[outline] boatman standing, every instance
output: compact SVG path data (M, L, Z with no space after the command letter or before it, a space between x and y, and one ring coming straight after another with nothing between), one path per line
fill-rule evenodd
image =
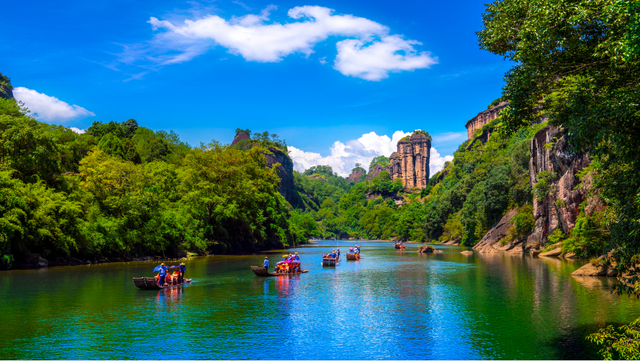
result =
M183 261L183 263L181 263L179 267L180 273L180 278L179 283L183 283L184 281L184 277L186 270L186 266Z
M160 277L159 280L159 286L163 286L165 282L165 278L167 273L166 274L166 269L163 267L161 267L165 264L162 264L160 269L159 272Z
M338 247L337 249L337 258L341 257L340 256L340 251Z
M265 256L264 263L263 261L263 266L264 266L266 271L268 272L269 262L268 257Z

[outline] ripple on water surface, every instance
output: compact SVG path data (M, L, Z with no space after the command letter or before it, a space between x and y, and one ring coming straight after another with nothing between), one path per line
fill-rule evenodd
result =
M396 251L389 242L363 242L361 261L341 260L336 268L322 268L320 256L336 246L329 241L297 248L308 274L270 278L257 278L248 267L260 263L262 256L221 256L197 258L188 262L188 277L195 279L191 285L160 291L137 290L132 284L131 277L150 274L155 264L148 262L53 268L48 270L9 271L0 273L0 300L3 310L0 316L0 359L369 359L471 359L504 358L544 359L586 357L584 336L603 322L629 322L640 315L640 302L610 294L611 279L576 279L568 275L582 263L496 255L461 256L459 247L440 247L445 253L424 255L417 254L417 245L408 244L406 251ZM269 252L272 265L283 253ZM344 251L354 244L343 242Z

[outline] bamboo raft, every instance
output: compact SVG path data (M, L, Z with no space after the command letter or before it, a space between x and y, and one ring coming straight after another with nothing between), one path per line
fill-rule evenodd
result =
M338 259L336 258L323 258L322 266L325 267L334 267L337 265L338 261Z
M347 256L347 260L358 260L362 257L360 257L359 254L353 254L347 253L346 256Z
M155 277L134 277L133 280L135 286L141 289L147 289L156 290L174 287L182 285L186 283L190 283L193 279L184 279L184 283L174 284L168 284L164 286L159 286Z
M308 273L310 271L306 270L302 270L298 272L292 273L281 273L269 272L264 268L266 267L255 266L251 266L251 271L252 269L253 273L260 277L272 277L279 276L292 275L304 273Z

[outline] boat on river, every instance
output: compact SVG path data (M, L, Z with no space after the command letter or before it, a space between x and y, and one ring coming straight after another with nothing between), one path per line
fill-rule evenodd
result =
M337 258L326 257L324 258L322 263L323 267L335 267L337 264L339 259Z
M168 288L180 286L186 283L190 283L193 279L186 279L181 283L170 284L166 284L162 286L158 285L158 280L154 277L134 277L133 279L135 286L141 289L148 289L155 290Z
M303 273L307 273L310 271L306 270L301 270L294 272L268 272L266 268L261 266L251 266L251 269L256 276L263 277L271 277L282 276L299 274Z
M405 245L401 243L397 243L393 246L395 246L395 249L399 249L403 250L405 249Z
M361 258L359 254L357 253L348 253L346 254L347 260L359 260Z

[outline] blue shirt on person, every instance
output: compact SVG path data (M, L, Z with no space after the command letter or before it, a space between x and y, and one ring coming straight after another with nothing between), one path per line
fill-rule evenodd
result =
M269 260L267 259L265 259L263 263L263 266L266 268L270 267L269 266Z

